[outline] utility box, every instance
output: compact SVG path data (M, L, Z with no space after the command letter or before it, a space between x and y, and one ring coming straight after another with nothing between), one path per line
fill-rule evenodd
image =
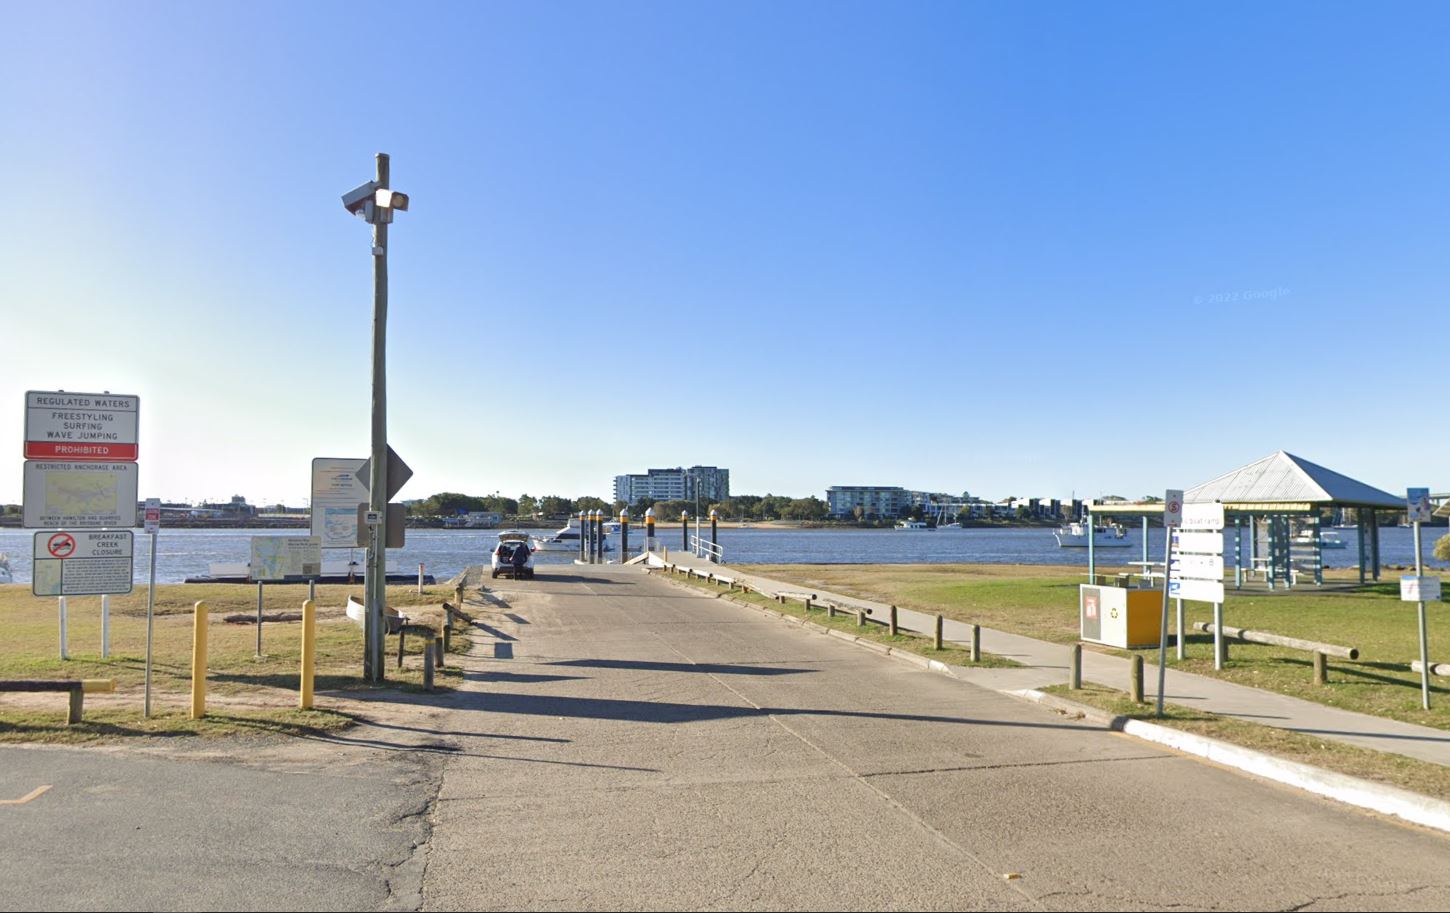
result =
M1157 646L1160 641L1162 616L1162 591L1149 589L1130 589L1125 587L1080 585L1080 636L1083 641L1127 649Z

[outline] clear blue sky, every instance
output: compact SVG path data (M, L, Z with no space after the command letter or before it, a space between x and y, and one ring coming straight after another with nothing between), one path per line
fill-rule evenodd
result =
M0 501L19 501L23 390L35 388L140 394L142 495L302 500L311 456L367 455L371 272L367 227L343 213L338 195L372 176L374 152L392 153L394 183L414 200L392 230L391 441L417 472L403 498L436 492L604 494L614 473L696 462L730 467L736 492L818 494L831 484L886 484L989 495L1141 494L1190 485L1281 447L1394 492L1411 483L1449 488L1443 416L1450 220L1450 8L1442 4L493 3L383 4L7 3L0 114L5 228L0 234L0 453L12 454Z

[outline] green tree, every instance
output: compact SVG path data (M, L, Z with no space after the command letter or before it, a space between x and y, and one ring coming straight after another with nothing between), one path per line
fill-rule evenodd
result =
M424 499L408 511L413 514L427 516L454 516L462 512L471 512L488 510L485 499L454 492L441 492Z
M819 498L811 497L791 500L783 510L782 516L788 519L803 521L816 521L823 520L828 514L828 505Z
M1443 561L1450 562L1450 534L1447 534L1436 541L1433 552L1434 556L1439 560Z
M522 494L518 500L518 512L520 516L532 516L538 511L538 505L535 499L527 494Z
M590 511L599 510L607 512L611 509L611 505L598 497L588 496L577 498L575 506L575 513L581 510L586 511Z

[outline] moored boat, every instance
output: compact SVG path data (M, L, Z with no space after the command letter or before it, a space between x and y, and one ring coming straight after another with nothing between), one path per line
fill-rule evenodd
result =
M1058 529L1054 534L1059 547L1088 547L1089 543L1088 534L1090 529L1092 537L1091 543L1093 547L1127 547L1132 544L1126 535L1126 529L1120 524L1115 523L1093 527L1087 520L1066 524Z

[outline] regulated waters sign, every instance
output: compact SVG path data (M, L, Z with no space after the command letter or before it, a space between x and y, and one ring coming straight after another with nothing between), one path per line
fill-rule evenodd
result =
M27 391L24 456L29 460L102 461L135 461L138 456L138 421L139 397L123 395Z

